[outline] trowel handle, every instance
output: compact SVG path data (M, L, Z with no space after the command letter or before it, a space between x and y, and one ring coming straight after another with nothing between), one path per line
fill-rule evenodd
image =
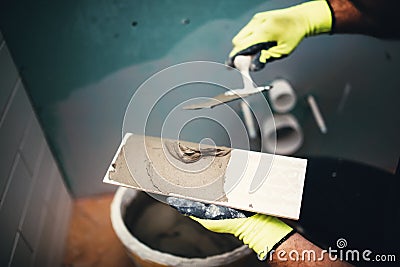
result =
M240 71L242 76L244 89L248 90L256 88L254 83L251 77L249 72L250 70L250 66L252 62L252 56L248 55L237 55L234 60L234 64L239 71Z
M251 212L247 211L237 210L232 208L199 202L186 199L173 197L167 197L166 201L169 205L177 210L182 214L188 216L192 216L196 217L200 219L217 220L226 219L243 218L250 217L255 214Z
M239 55L235 57L234 61L234 65L240 72L248 74L251 64L252 60L252 56L248 55Z

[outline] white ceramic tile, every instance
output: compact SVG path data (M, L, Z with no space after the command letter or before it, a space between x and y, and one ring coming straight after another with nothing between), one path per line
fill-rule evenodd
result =
M46 220L48 213L47 207L46 205L42 205L42 207L39 212L36 216L35 218L37 223L35 223L36 236L34 242L31 242L29 241L24 233L22 233L26 240L27 240L28 244L30 244L34 252L38 250L39 245L41 238L42 233L47 230L44 229Z
M11 255L12 248L20 219L22 214L26 196L32 180L29 177L29 173L23 163L18 156L17 159L16 165L11 175L11 179L9 185L6 189L0 210L0 232L1 240L0 244L1 248L0 251L0 266L6 266Z
M56 168L54 160L52 155L51 152L47 146L45 146L43 156L39 164L40 164L39 167L36 180L34 191L34 195L40 195L40 196L43 200L48 201L50 197L52 189L54 178L55 168Z
M1 125L0 126L0 198L4 191L4 187L9 176L10 170L20 143L22 139L24 132L31 115L30 103L29 102L22 84L20 82L16 93Z
M18 233L16 237L16 246L13 254L10 261L10 267L26 267L30 264L33 254L31 250L22 237L21 234Z
M60 235L60 240L65 240L68 230L70 222L72 207L73 202L71 197L65 186L62 189L59 200L59 203L57 215L60 219L59 220L60 225L59 229Z
M21 148L22 156L28 167L31 173L34 173L35 168L38 167L39 160L38 157L41 147L45 143L44 136L36 116L33 113L30 122L28 128L24 137L21 144Z
M55 182L52 187L55 193L51 195L50 199L46 206L48 210L40 236L38 245L36 248L37 253L34 266L59 266L62 261L66 236L68 228L72 204L69 194L66 190L60 176L55 176ZM45 250L49 253L44 253Z
M25 215L22 222L20 223L22 232L27 241L32 245L36 243L39 237L38 230L41 226L37 222L40 215L46 207L45 202L46 195L50 195L49 192L51 192L51 185L47 182L53 180L49 178L53 175L54 169L54 163L51 157L49 149L45 147L42 155L40 161L37 173L33 180L33 187L30 192Z
M45 203L50 203L55 200L52 199L53 190L54 191L55 191L56 175L56 168L57 168L53 159L51 157L51 164L52 164L51 168L51 172L49 176L47 178L46 176L46 185L47 186L43 187L43 196ZM45 179L42 178L42 181L44 181Z
M65 242L60 242L60 240L66 240L66 236L69 224L70 214L72 206L71 199L67 190L63 182L61 175L57 168L54 174L54 182L52 188L52 193L50 197L49 201L47 205L49 210L48 216L54 216L54 221L51 229L46 229L46 230L52 231L50 244L53 244L53 252L48 255L47 266L57 266L62 262L62 258L64 250L64 246Z
M27 266L33 263L37 266L56 266L61 264L65 244L59 240L65 240L72 203L50 151L47 146L40 126L35 116L22 84L18 79L18 73L10 55L9 51L5 44L1 45L3 38L0 32L0 170L0 197L2 201L0 207L0 266ZM32 248L36 250L34 256Z
M61 193L63 201L62 199L63 206L64 205L70 209L72 206L72 198L67 188L64 183L64 185Z
M69 217L66 219L64 215L69 213L69 208L64 201L62 196L60 193L59 201L56 201L59 203L57 212L56 213L55 220L53 226L51 238L51 244L53 244L53 253L48 256L48 262L47 266L54 266L58 265L62 262L62 258L64 250L64 245L65 243L67 230L65 226L66 224L66 220L68 221Z
M54 217L49 213L47 213L46 216L40 237L38 245L36 249L34 249L34 262L33 266L42 267L48 266L49 257L53 252L53 250L55 246L56 245L52 243L52 238L54 226Z
M58 210L62 207L62 203L60 203L60 199L62 192L62 187L64 186L60 176L58 176L56 170L55 171L54 169L52 178L53 180L51 185L50 196L47 203L50 212L57 218L58 212Z
M0 118L3 112L18 78L18 73L10 54L7 46L0 41L0 48L1 46L0 55Z
M15 239L16 235L17 232L13 231L15 232L11 232L7 233L7 235L2 236L2 240L0 243L0 266L7 266L7 263L8 265L12 253L13 245L13 240Z
M57 186L54 187L54 191L58 193L52 196L51 201L55 203L53 210L53 214L54 214L56 218L56 222L55 222L61 229L64 222L64 220L69 220L69 214L72 206L72 202L69 194L66 189L62 180L60 179L56 179L57 181ZM62 234L62 231L59 231L59 234ZM61 236L59 239L61 240Z

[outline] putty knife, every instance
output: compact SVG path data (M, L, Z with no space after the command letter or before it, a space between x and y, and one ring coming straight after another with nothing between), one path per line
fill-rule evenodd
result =
M184 149L201 147L198 143L193 143L132 134L128 133L124 137L104 178L103 182L132 188L161 195L179 197L244 210L298 220L299 218L307 161L303 159L244 150L218 147L218 151L227 149L228 153L222 153L220 157L200 157L197 161L189 163L182 162L172 155L165 144L175 144ZM257 183L256 190L249 192L250 184Z
M269 90L273 87L270 85L258 87L255 87L252 79L249 72L249 68L251 63L252 57L250 56L236 56L234 63L236 67L241 73L243 81L244 89L231 90L213 97L209 100L200 102L195 104L188 105L183 107L183 109L190 110L200 109L207 108L212 108L218 105L246 97L265 91Z
M183 107L183 109L188 110L192 110L208 108L212 108L216 106L221 104L230 102L239 99L253 95L260 92L269 90L273 87L269 85L265 86L255 88L255 90L239 93L243 89L234 90L234 92L231 91L227 91L226 93L217 95L206 101L202 101L198 103L189 105ZM239 92L237 93L233 93L235 92Z

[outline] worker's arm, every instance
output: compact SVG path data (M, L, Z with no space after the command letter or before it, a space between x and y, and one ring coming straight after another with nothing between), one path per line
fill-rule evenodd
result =
M219 233L227 233L232 234L255 251L259 258L267 261L274 266L295 266L296 262L300 266L350 266L349 264L339 261L333 261L327 252L322 250L295 232L293 228L275 217L261 214L245 214L240 211L224 207L205 204L189 200L170 197L166 201L184 215L189 215L193 219L209 230ZM315 255L315 259L306 257L302 258L304 254L303 251L312 251L311 253ZM295 257L299 254L299 258Z
M397 0L329 0L332 11L333 23L332 33L359 33L384 38L400 38L400 24L398 18L398 13L400 5Z
M229 59L228 64L233 66L234 58L238 55L253 55L253 62L250 69L254 71L258 70L264 67L265 63L282 58L292 53L297 46L304 38L326 33L357 33L370 35L380 37L387 37L396 38L400 37L400 25L397 18L398 5L395 0L383 0L379 1L367 0L317 0L307 2L287 8L258 13L251 20L232 40L233 48L229 55Z
M330 256L326 250L323 250L306 239L298 233L294 233L293 235L289 237L286 241L279 245L275 250L270 256L271 260L268 262L269 266L276 267L292 267L296 266L309 267L321 266L342 267L348 267L353 265L346 262L338 260L337 261L333 255ZM315 260L312 256L309 257L308 255L314 255L309 253L310 251L315 252ZM296 251L291 255L288 254L292 251Z

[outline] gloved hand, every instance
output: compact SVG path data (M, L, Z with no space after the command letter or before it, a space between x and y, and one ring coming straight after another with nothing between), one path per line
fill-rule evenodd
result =
M283 9L257 13L252 19L232 40L233 48L229 55L228 65L234 67L234 58L238 55L254 55L250 70L255 71L262 69L266 62L281 58L288 55L294 50L304 37L330 32L332 27L332 16L330 8L328 4L325 0L318 0L309 2Z
M240 218L216 220L201 219L192 216L191 218L199 223L209 230L220 233L229 233L234 235L255 251L260 259L265 259L269 251L271 250L294 230L292 228L275 217L261 214L257 214L247 218Z
M207 205L202 203L189 200L169 197L167 201L169 204L185 215L196 215L197 217L191 216L189 217L198 222L207 229L219 233L228 233L234 235L255 251L260 259L265 259L269 251L273 249L276 245L282 241L294 231L292 228L275 217L261 214L256 214L247 212L243 212L230 208L213 205Z

